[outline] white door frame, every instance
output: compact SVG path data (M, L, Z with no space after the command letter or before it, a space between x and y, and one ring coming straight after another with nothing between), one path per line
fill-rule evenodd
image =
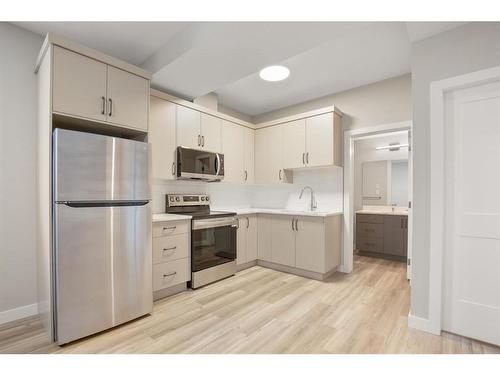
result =
M354 210L354 144L355 140L368 136L399 131L412 130L412 121L399 122L375 126L359 129L350 130L344 132L344 176L343 180L344 188L344 195L343 204L344 208L343 243L342 263L338 270L341 272L350 273L353 269L353 246L354 236L353 232Z
M444 113L446 92L486 83L500 79L500 66L438 81L431 82L430 87L430 156L431 160L430 179L430 245L429 304L428 323L417 328L439 335L441 334L443 297L442 292L444 236L445 196L444 192L445 188L444 166L445 162L445 139L444 128L445 124Z

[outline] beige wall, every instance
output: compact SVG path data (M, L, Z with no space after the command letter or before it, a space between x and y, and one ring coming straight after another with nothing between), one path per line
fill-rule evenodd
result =
M0 315L0 320L4 311L36 303L36 227L35 219L36 173L35 169L37 96L36 76L33 71L36 58L42 43L41 37L10 24L0 22L0 104Z
M323 97L275 111L253 117L253 121L257 123L269 121L275 119L332 105L337 106L344 114L342 122L345 130L370 126L410 120L412 118L411 99L411 74L401 76L389 79L339 93Z

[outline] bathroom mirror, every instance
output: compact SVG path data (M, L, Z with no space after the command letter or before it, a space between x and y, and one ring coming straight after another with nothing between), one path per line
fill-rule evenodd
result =
M377 161L368 161L362 163L362 204L370 206L380 205L381 206L392 206L407 207L408 203L408 187L409 181L408 160L379 160Z

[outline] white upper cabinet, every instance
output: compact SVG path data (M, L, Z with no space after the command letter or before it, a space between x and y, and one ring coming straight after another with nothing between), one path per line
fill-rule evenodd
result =
M253 184L255 180L255 130L243 127L244 137L244 182L249 184Z
M147 131L149 98L149 81L143 78L125 71L108 65L108 70L107 74L108 80L107 92L108 102L108 122L142 130Z
M224 155L224 182L244 182L244 128L225 120L222 123L222 152Z
M283 125L278 125L256 130L255 138L255 178L257 183L279 183L288 182L288 179L283 169Z
M335 147L341 147L341 141L339 138L338 142L334 142L334 122L333 113L332 112L310 117L305 120L306 126L305 140L306 164L307 166L312 167L335 165L334 155Z
M176 131L177 133L177 145L189 148L201 148L201 113L193 109L186 107L177 105Z
M168 101L152 96L150 100L150 122L148 138L149 142L152 146L151 148L152 160L152 178L166 180L175 178L176 127L176 105Z
M149 106L149 80L144 78L96 60L58 46L54 46L53 51L53 111L67 115L74 116L111 123L118 126L147 131Z
M306 138L306 120L302 119L286 123L283 126L283 166L290 169L304 167L306 164L305 158L306 154L305 148Z
M53 50L53 111L70 115L74 115L94 120L106 121L107 117L107 95L106 91L107 81L107 65L98 61L60 47L55 46Z
M221 133L222 121L220 118L203 113L201 113L201 148L208 151L215 152L221 152Z

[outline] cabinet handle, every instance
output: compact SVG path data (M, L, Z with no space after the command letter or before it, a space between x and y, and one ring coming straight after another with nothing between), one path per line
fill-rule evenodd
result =
M168 251L175 251L177 247L175 245L174 247L166 248L163 249L163 252Z
M404 227L403 218L401 218L400 221L400 228L403 229Z
M246 227L248 230L249 226L249 219L247 216L246 221L247 219L247 225Z
M172 226L174 227L163 227L163 231L168 230L175 230L176 228L176 226Z
M104 115L105 115L106 107L105 109L106 105L106 98L103 96L101 97L102 101L102 109L101 114Z
M163 274L163 278L169 277L172 276L174 276L178 273L176 272L171 272L173 273Z
M282 178L282 171L280 168L279 173L279 179L281 182Z
M202 147L204 147L204 136L201 137L202 141Z
M304 166L306 164L305 161L305 153L303 153L302 155L302 159Z
M171 167L172 171L172 175L175 175L175 162L172 163L172 169Z
M247 181L248 179L248 173L246 169L244 172L244 177L245 175L244 180Z
M297 232L299 231L298 224L298 217L295 221L295 228Z
M201 137L202 136L198 135L198 146L201 146Z
M292 219L291 223L292 229L292 231L296 230L294 228L294 223L295 219Z
M307 152L306 155L306 164L309 164L309 152Z

